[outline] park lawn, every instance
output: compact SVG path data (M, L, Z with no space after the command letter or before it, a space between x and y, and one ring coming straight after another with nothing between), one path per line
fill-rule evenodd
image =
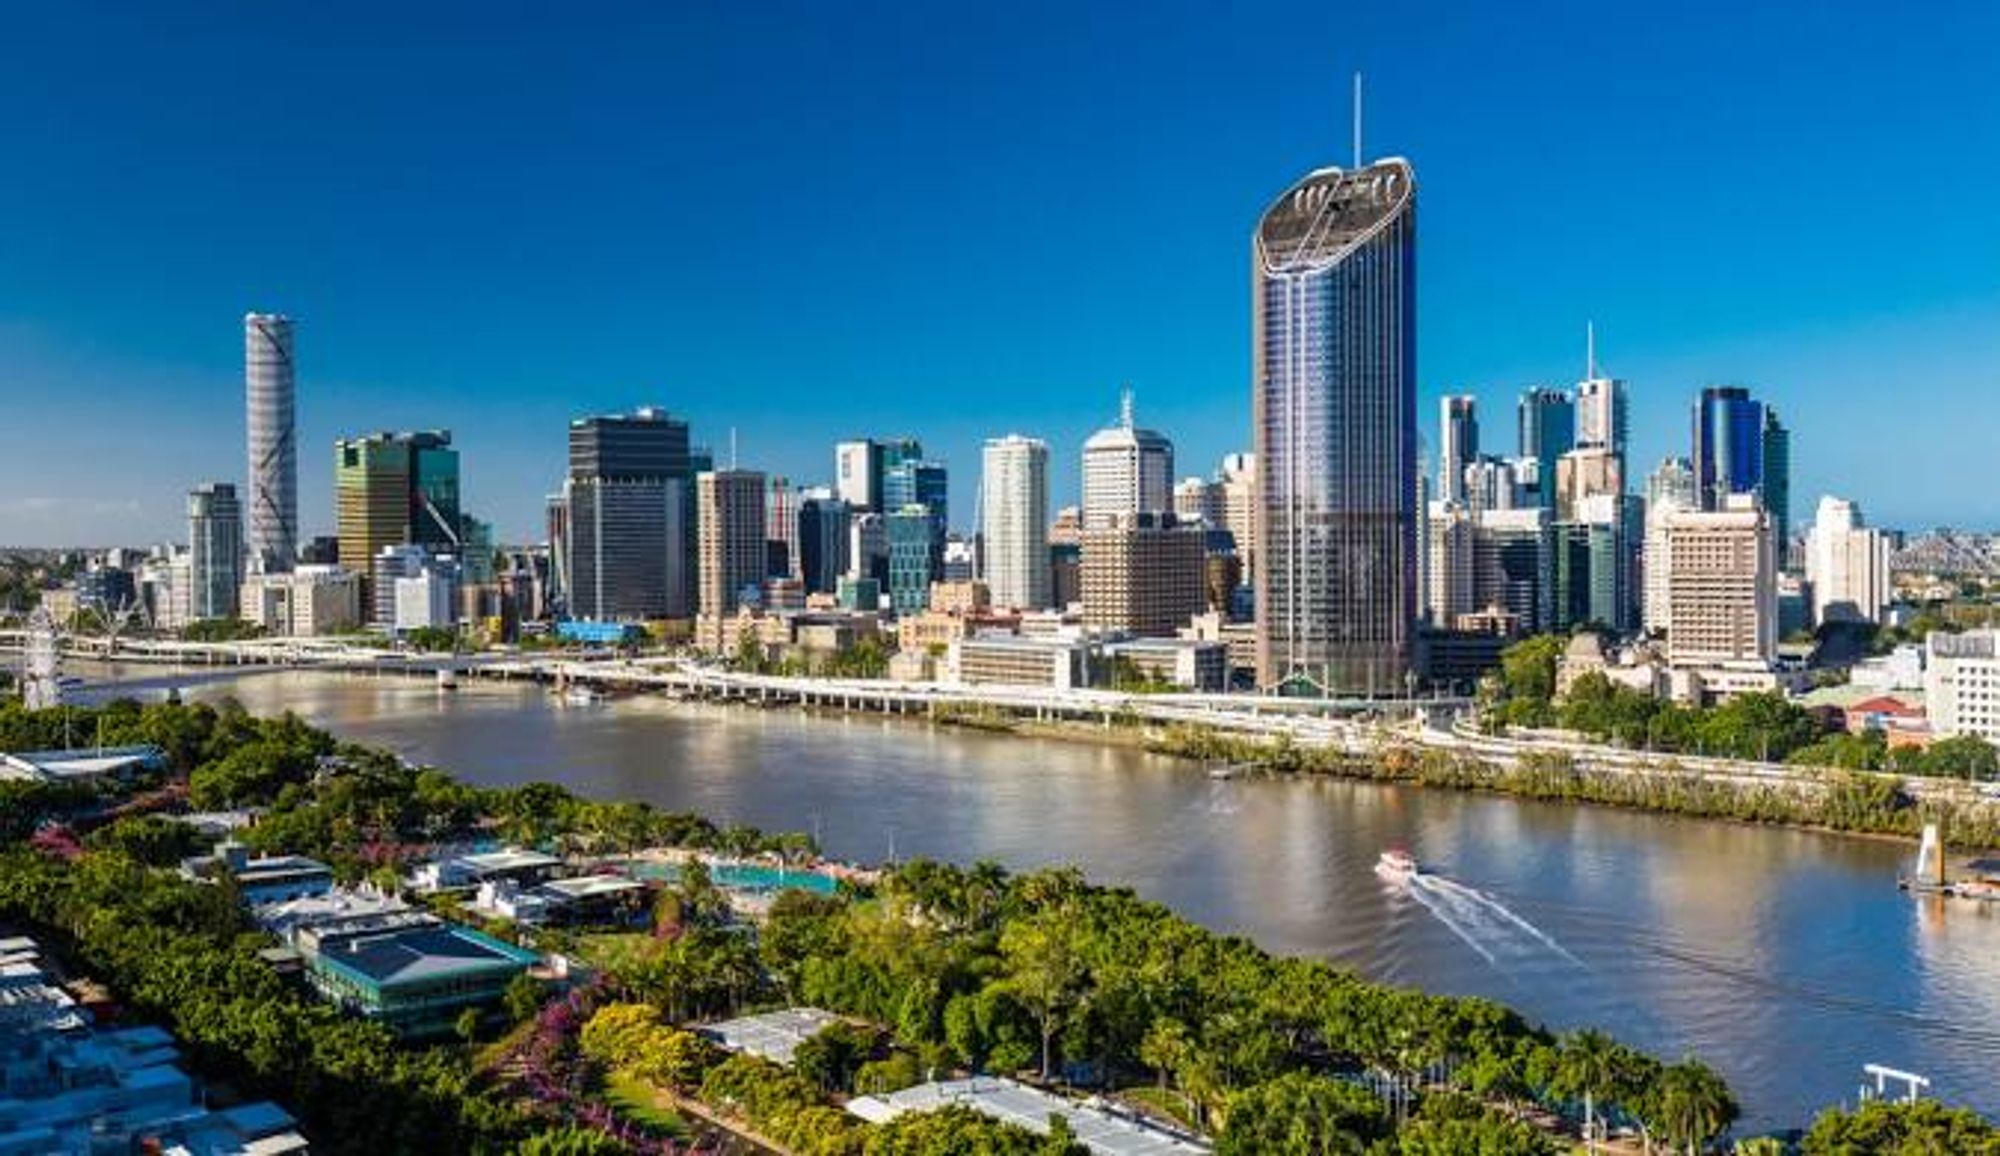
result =
M658 949L658 941L648 932L611 932L581 935L577 942L577 954L590 966L598 970L616 973L624 971L651 958Z
M1132 1102L1192 1130L1196 1127L1183 1097L1170 1089L1163 1089L1151 1083L1122 1089L1115 1093L1116 1098Z
M625 1070L608 1073L605 1079L605 1099L624 1117L671 1138L685 1138L687 1134L686 1120L666 1105L667 1097L650 1083Z

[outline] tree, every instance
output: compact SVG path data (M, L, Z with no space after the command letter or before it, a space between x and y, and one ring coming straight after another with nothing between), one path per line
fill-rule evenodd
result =
M1584 1105L1584 1129L1587 1146L1594 1152L1597 1135L1596 1107L1618 1089L1624 1059L1621 1047L1608 1036L1598 1031L1586 1029L1568 1034L1559 1041L1553 1090L1562 1097L1581 1099Z
M477 1040L481 1024L481 1015L478 1008L468 1007L462 1010L454 1022L454 1032L463 1043L470 1044Z
M1000 949L1008 969L1008 989L1035 1020L1040 1033L1040 1075L1043 1080L1051 1078L1054 1038L1083 992L1086 970L1071 941L1070 926L1060 911L1049 911L1010 924L1002 930Z
M1829 1109L1816 1118L1800 1146L1804 1156L1926 1156L1931 1153L2000 1154L2000 1129L1969 1109L1951 1108L1931 1099L1905 1103L1870 1099L1853 1110Z
M1706 1066L1690 1059L1664 1067L1639 1099L1638 1110L1653 1131L1692 1156L1736 1119L1740 1109L1722 1079Z
M1386 1106L1369 1091L1349 1082L1298 1072L1290 1072L1230 1096L1223 1128L1215 1143L1218 1156L1260 1156L1267 1153L1294 1156L1365 1152L1368 1144L1388 1134L1389 1118Z
M850 1089L855 1073L874 1049L873 1035L845 1022L834 1022L797 1044L792 1055L792 1066L797 1073L827 1092L842 1092Z

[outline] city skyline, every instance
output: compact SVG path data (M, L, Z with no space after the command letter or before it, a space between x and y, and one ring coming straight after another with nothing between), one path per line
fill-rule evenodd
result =
M1796 439L1795 510L1830 492L1863 502L1882 527L2000 524L2000 505L1974 479L1978 426L1941 420L1861 424L1874 396L1917 396L1938 415L1978 404L2000 375L2000 297L1987 282L2000 230L1972 208L1994 161L1947 143L1989 120L1995 98L1933 58L1986 42L1991 13L1964 9L1962 35L1924 38L1924 61L1906 59L1904 35L1809 37L1837 15L1753 16L1730 47L1701 44L1696 65L1668 65L1686 31L1600 43L1591 102L1535 73L1552 55L1609 34L1562 27L1496 74L1492 102L1443 101L1425 88L1488 27L1481 16L1412 44L1386 16L1359 16L1340 52L1280 78L1254 69L1243 30L1169 13L1129 29L1029 18L984 42L975 19L932 31L891 13L843 70L899 59L938 36L964 53L964 72L860 83L840 110L804 109L795 81L748 101L728 142L692 122L744 92L721 71L751 47L741 17L717 14L664 25L631 19L629 52L714 56L673 88L691 112L649 101L631 115L664 133L598 156L567 137L618 86L562 55L499 111L530 112L519 150L493 156L480 102L444 101L414 128L463 130L403 186L330 200L302 186L354 161L384 179L410 158L384 103L425 90L409 57L380 55L384 95L351 110L333 102L337 54L368 51L345 24L292 75L265 75L298 111L299 143L268 143L296 193L235 186L202 165L245 154L244 136L210 139L212 117L267 118L194 74L204 59L279 32L181 26L164 33L180 54L162 68L176 98L134 109L122 79L94 93L52 74L88 42L112 68L141 51L136 30L29 16L51 51L5 81L72 98L48 125L8 112L30 180L0 194L11 259L0 273L0 377L14 402L0 454L0 542L23 545L139 544L176 536L189 486L245 479L240 320L246 309L282 312L298 320L299 537L332 531L332 442L379 428L452 428L464 458L465 502L510 541L535 539L571 418L656 404L690 421L694 440L720 450L736 429L741 463L807 484L832 481L831 444L856 435L910 433L953 470L956 527L969 528L980 444L1013 429L1051 444L1051 505L1077 502L1076 447L1115 416L1119 386L1132 384L1151 425L1176 442L1177 475L1205 474L1251 441L1241 251L1271 186L1297 171L1347 162L1347 68L1369 69L1368 155L1406 154L1427 174L1418 413L1446 394L1474 394L1496 446L1520 390L1582 378L1585 321L1597 322L1602 370L1630 383L1634 477L1685 447L1686 409L1704 386L1741 385L1782 412ZM1930 168L1898 230L1838 231L1826 189L1868 127L1889 123ZM774 290L741 279L697 232L652 224L627 254L608 234L681 207L712 215L702 236L789 215L772 237L799 258L799 286ZM948 220L969 207L999 233L940 303L885 287L949 245ZM154 202L131 203L102 163L67 144L126 118L164 175ZM475 29L458 75L482 95L540 49L501 28ZM526 170L536 159L573 163L584 193L644 185L661 199L617 196L596 223ZM1115 46L1134 66L1131 96L1099 100L1086 60ZM740 321L721 303L804 291L828 302L821 317L745 307ZM510 174L520 185L472 204L468 223L427 234L470 188ZM1213 111L1160 87L1227 89L1240 79L1252 89ZM1676 165L1687 179L1676 210L1641 187ZM434 13L410 28L413 46L462 31ZM802 156L823 185L787 188L776 179ZM1867 101L1847 82L1865 56L1882 81ZM1245 125L1223 121L1253 101L1288 110ZM896 139L876 152L833 155L887 127ZM1148 180L1141 156L1172 167L1174 180ZM1076 197L1075 216L1038 211ZM1000 92L1016 115L991 123Z

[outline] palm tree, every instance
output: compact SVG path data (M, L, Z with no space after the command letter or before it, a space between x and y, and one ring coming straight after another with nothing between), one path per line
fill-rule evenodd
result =
M1597 1134L1596 1108L1599 1098L1607 1095L1617 1086L1623 1062L1621 1046L1602 1032L1586 1029L1567 1034L1559 1043L1554 1090L1565 1098L1582 1098L1585 1112L1584 1130L1588 1150L1594 1154Z
M1663 1068L1647 1097L1647 1114L1665 1138L1692 1156L1737 1118L1740 1110L1725 1082L1711 1069L1691 1058Z

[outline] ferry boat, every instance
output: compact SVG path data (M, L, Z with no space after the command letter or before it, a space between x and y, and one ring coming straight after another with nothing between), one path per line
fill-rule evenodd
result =
M1397 882L1409 882L1422 872L1417 860L1406 850L1401 848L1391 848L1382 852L1375 867L1376 873L1386 880Z
M588 705L600 702L603 698L602 693L590 687L581 685L571 685L562 692L562 698L565 703L573 705Z
M458 686L457 673L449 669L439 669L436 673L436 685L439 690L455 690Z

